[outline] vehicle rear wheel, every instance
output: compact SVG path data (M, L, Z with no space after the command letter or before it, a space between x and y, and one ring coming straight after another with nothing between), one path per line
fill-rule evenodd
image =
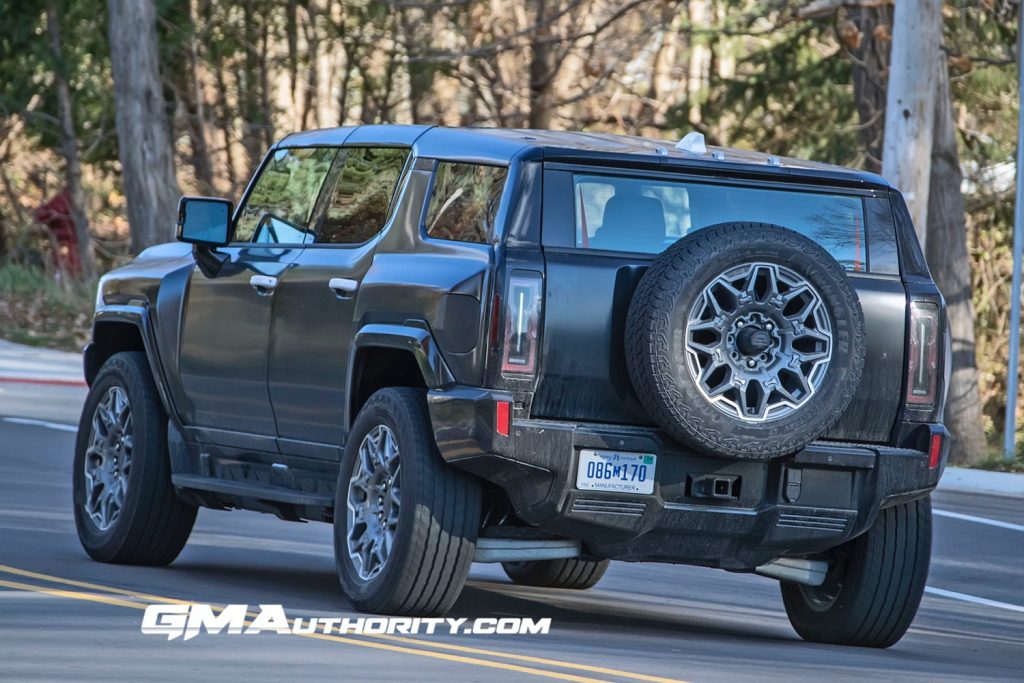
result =
M335 556L341 587L354 606L361 611L397 615L434 616L447 613L461 592L472 564L480 522L481 496L479 483L467 474L445 464L437 450L430 427L424 394L419 390L401 387L383 389L373 394L360 411L349 436L339 474L334 513Z
M591 588L597 584L606 572L610 562L606 560L591 561L574 558L567 559L515 562L504 562L502 566L507 576L516 584L532 586L582 590Z
M793 453L820 436L842 416L859 386L865 360L864 319L859 299L842 266L819 245L795 231L765 223L722 223L685 236L660 255L643 276L633 296L626 324L625 342L627 366L639 400L662 429L689 446L718 456L762 460Z
M932 519L930 497L881 510L871 528L862 535L830 552L830 569L824 584L815 588L782 581L781 591L788 617L795 630L805 640L825 643L884 648L897 643L907 631L917 612L924 590L930 562Z
M84 549L93 559L104 562L149 565L167 565L176 558L186 543L196 518L197 508L179 499L170 480L170 462L166 443L167 421L144 353L132 352L114 354L99 371L86 400L77 435L73 472L74 515L79 539Z

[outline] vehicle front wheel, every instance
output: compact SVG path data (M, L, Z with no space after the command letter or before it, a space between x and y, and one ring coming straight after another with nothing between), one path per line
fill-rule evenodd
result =
M932 515L929 497L881 510L871 528L864 534L830 552L830 568L824 584L815 588L782 581L781 590L788 617L796 632L806 640L825 643L884 648L897 643L907 631L917 612L925 587L930 561L932 530Z
M584 560L570 557L570 559L512 562L501 563L506 575L516 584L532 586L582 590L594 587L604 575L610 563L608 560Z
M136 352L116 353L104 364L93 383L85 403L78 431L73 469L73 491L74 515L79 539L86 552L95 560L113 563L151 565L167 565L176 558L186 543L196 518L197 508L179 499L170 480L170 462L166 442L167 422L145 354Z
M461 592L472 564L480 522L481 496L479 481L445 464L437 450L430 427L425 398L421 390L401 387L382 389L371 396L358 415L348 439L339 474L334 513L334 534L336 563L342 589L356 608L366 612L401 615L434 616L447 613Z

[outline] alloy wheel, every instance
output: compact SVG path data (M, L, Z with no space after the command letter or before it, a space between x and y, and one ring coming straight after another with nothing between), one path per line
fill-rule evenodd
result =
M732 267L716 276L702 291L691 308L685 331L685 346L689 371L703 397L726 414L746 422L763 422L787 416L806 404L822 384L832 356L833 336L829 316L820 294L803 276L784 266L762 262L753 262Z
M119 386L109 388L97 405L92 417L88 447L84 459L85 492L84 511L100 531L108 531L117 520L124 506L132 458L133 432L131 407L125 390Z
M383 569L393 548L400 513L400 455L397 441L391 429L381 424L374 427L364 438L360 445L349 483L347 499L347 550L360 579L368 581L377 576Z

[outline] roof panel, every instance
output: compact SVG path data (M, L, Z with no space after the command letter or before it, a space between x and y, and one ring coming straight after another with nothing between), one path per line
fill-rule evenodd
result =
M617 134L501 128L453 128L417 125L365 125L361 126L316 130L290 135L278 144L286 146L360 144L414 145L419 156L486 163L504 164L535 149L538 156L556 156L564 160L579 151L581 160L597 156L618 157L627 164L635 156L649 163L653 158L668 165L736 170L739 165L759 174L788 175L798 174L824 179L828 178L880 187L891 187L880 175L818 162L778 156L779 165L770 164L771 155L755 151L721 147L709 147L706 155L696 155L676 149L674 140L662 140Z

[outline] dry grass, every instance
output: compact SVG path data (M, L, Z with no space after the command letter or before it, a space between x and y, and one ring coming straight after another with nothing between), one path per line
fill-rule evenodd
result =
M35 268L11 264L0 266L0 337L20 343L76 351L80 350L89 337L96 287L95 283L59 281L57 276Z

